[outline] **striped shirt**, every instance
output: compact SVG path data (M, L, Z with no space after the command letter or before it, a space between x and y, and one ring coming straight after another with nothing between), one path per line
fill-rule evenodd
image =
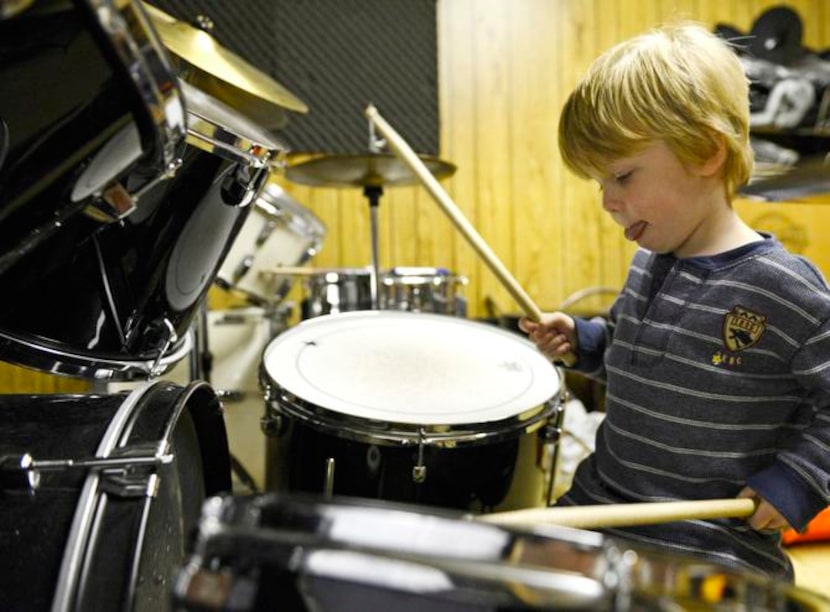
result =
M570 491L558 502L564 505L732 498L747 484L775 506L800 531L830 500L830 290L819 271L804 259L788 253L776 239L766 236L764 240L714 257L684 259L642 251L636 252L625 284L607 319L577 320L580 370L607 383L606 417L597 434L596 451L580 465ZM792 578L792 568L780 545L780 534L753 531L742 518L710 521L690 521L613 530L609 533L781 577Z

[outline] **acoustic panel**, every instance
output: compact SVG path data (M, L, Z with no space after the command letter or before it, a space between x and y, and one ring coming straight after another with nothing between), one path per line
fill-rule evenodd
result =
M220 44L276 80L309 106L308 114L288 112L289 121L278 133L294 152L329 153L365 153L369 146L369 125L362 112L370 102L374 104L382 115L418 153L437 155L440 150L439 135L437 63L436 0L152 0L152 4L180 20L195 24L200 15L207 16L214 24L212 34Z

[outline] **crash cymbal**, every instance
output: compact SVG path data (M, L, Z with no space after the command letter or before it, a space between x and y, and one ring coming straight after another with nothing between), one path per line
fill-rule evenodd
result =
M740 194L747 197L768 201L801 201L818 194L830 194L830 158L823 156L816 156L804 159L794 165L787 165L771 163L762 163L756 164L756 168L752 178L748 184L740 190Z
M331 187L403 186L416 184L419 180L417 176L406 164L393 154L382 153L342 154L325 155L293 165L289 165L286 171L286 177L290 181L312 186ZM438 179L449 177L456 171L456 166L450 163L428 155L419 155L420 159L431 173Z
M267 128L283 124L282 109L302 113L308 112L307 105L274 79L229 50L223 47L207 32L178 20L145 2L144 7L163 45L173 54L188 64L190 68L184 76L186 80L204 92L237 109Z

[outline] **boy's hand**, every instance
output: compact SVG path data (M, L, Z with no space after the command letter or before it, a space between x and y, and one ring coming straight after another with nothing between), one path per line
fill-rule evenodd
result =
M520 329L528 334L529 338L544 355L553 361L561 361L572 360L577 348L576 328L573 318L561 312L543 313L541 321L536 322L526 317L522 317L519 322Z
M780 512L771 504L764 499L750 487L746 487L736 496L739 498L748 498L756 501L756 511L746 520L752 528L759 531L783 531L791 528L788 522Z

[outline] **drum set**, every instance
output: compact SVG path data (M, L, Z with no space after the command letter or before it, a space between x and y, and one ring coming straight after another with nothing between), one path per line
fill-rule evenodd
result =
M40 0L0 5L0 277L6 290L0 309L0 359L30 369L90 381L90 394L0 394L1 543L0 610L258 610L285 606L311 610L367 609L391 605L414 609L615 609L722 605L769 609L813 609L824 601L789 585L604 539L596 533L559 527L498 524L501 514L551 504L557 451L566 392L562 373L519 334L467 318L464 276L442 267L379 267L376 211L385 188L423 182L531 317L539 312L444 195L436 182L456 169L441 159L413 155L373 108L367 109L371 135L368 154L322 156L293 166L278 131L292 115L308 112L303 100L198 29L138 0ZM307 265L323 246L327 226L274 180L281 175L298 184L364 189L372 224L372 263L364 268L314 268ZM207 297L212 288L242 298L243 306L211 311ZM303 294L298 323L291 324L288 297L299 281ZM392 143L394 155L379 150L374 126Z

